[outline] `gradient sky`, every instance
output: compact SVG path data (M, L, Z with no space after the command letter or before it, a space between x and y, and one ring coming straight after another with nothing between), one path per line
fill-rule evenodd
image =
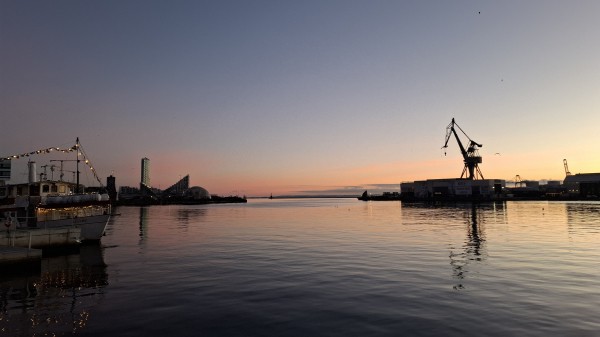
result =
M564 179L563 158L568 158L571 173L600 172L600 1L452 1L12 1L0 0L0 155L12 155L73 142L78 137L102 178L114 171L118 185L139 185L141 157L151 158L151 186L165 188L190 173L191 185L204 187L212 193L228 194L235 189L249 196L352 191L419 179L458 177L463 167L460 151L452 139L445 157L442 150L446 127L453 117L472 139L482 144L484 177L509 180L518 174L524 179ZM13 182L23 180L26 158L13 162ZM49 163L50 155L31 157L40 165Z

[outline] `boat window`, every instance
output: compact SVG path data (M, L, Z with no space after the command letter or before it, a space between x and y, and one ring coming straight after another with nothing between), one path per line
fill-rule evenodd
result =
M17 186L17 196L19 196L23 194L23 190L22 186Z
M1 189L0 190L0 196L5 196L6 194L6 190L7 189L3 188Z
M56 185L52 185L51 187L51 191L52 193L56 193L57 191L57 187Z
M42 190L43 188L42 192L44 193L48 193L50 188L50 186L48 185L43 185Z
M59 186L59 193L65 193L66 189L64 185L60 185L62 186Z
M59 213L59 219L67 219L72 218L72 215L71 211L64 210L60 210Z

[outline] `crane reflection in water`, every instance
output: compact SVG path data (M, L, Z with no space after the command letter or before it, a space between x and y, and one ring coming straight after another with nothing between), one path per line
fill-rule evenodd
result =
M467 231L466 241L462 244L462 251L455 253L451 248L449 257L453 272L453 278L458 279L460 282L452 287L456 290L461 290L465 288L461 280L465 279L470 270L469 269L470 264L474 262L482 262L487 256L487 252L485 248L485 230L483 212L476 203L472 203L469 208L464 210L463 216ZM494 210L496 210L497 205L494 203Z

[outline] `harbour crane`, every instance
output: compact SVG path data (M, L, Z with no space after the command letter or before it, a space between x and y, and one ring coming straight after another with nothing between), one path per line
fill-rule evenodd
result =
M567 159L563 159L564 169L565 167L565 172L566 176L570 176L571 174L568 168Z
M463 170L460 179L464 177L470 180L479 179L484 179L480 169L479 170L478 164L482 163L482 157L479 155L478 150L482 145L475 142L463 131L453 118L451 122L446 129L445 145L442 148L444 149L448 147L448 142L452 134L455 136L464 159L465 166ZM465 149L455 129L456 126L469 140L467 149Z
M520 175L516 175L514 179L514 186L515 188L520 187L526 187L526 186L525 182L521 179Z

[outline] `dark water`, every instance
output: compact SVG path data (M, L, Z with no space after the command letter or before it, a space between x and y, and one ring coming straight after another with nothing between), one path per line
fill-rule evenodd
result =
M392 202L365 202L349 199L312 199L304 200L251 200L245 205L120 207L121 217L112 222L100 246L83 247L79 253L45 258L41 270L22 275L0 275L0 336L31 336L77 334L95 336L390 336L600 336L600 203L526 202L439 205Z

